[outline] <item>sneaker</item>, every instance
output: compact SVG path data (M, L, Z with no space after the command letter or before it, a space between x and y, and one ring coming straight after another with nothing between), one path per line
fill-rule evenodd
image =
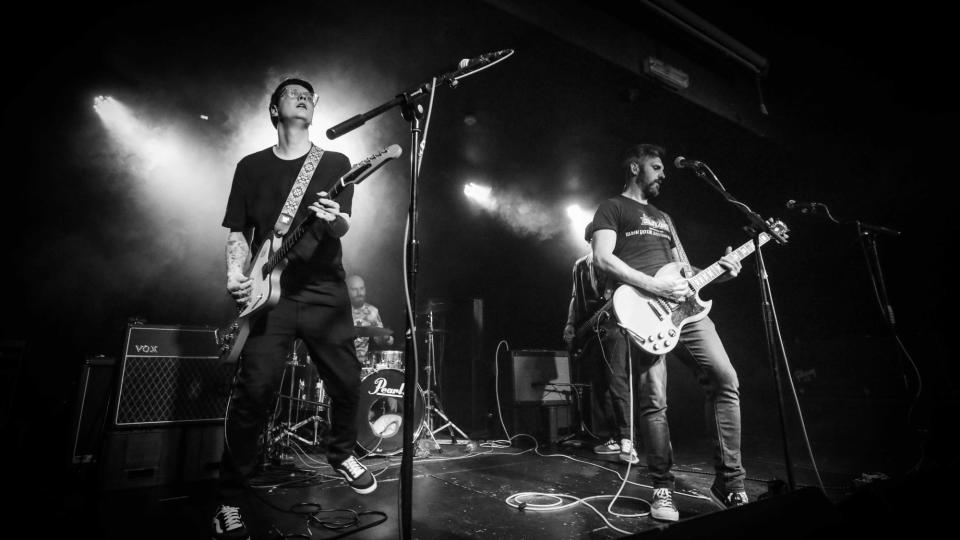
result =
M593 448L593 453L603 455L614 454L619 454L621 449L620 444L611 438L606 442L602 444L598 445Z
M214 540L248 540L250 537L242 518L238 507L220 505L213 519L211 530L211 538Z
M376 479L356 457L351 456L333 468L342 475L347 483L356 493L363 494L368 494L374 491L377 487L377 483Z
M679 513L672 499L672 494L670 489L666 488L659 488L654 490L652 501L650 507L651 509L650 514L653 519L674 522L679 520Z
M639 459L633 445L633 441L629 439L622 439L620 445L620 460L631 464L635 464L639 463Z
M717 484L711 485L710 493L711 499L723 508L730 508L744 505L749 502L746 492L742 490L738 491L729 491L721 487Z

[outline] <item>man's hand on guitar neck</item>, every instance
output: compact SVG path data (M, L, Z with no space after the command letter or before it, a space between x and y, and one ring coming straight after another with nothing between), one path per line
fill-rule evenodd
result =
M738 259L730 255L732 251L731 247L727 246L724 257L719 259L718 264L727 271L729 277L723 276L715 281L720 282L737 277L742 269L742 264Z
M327 198L329 193L322 191L318 193L319 199L309 206L309 209L314 212L317 218L327 223L327 230L335 237L342 237L349 229L349 215L340 211L340 204L333 199Z

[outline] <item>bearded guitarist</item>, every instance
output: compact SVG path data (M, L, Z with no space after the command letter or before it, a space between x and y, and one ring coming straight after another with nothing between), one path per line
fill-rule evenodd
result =
M664 149L655 145L641 144L628 148L621 163L625 181L623 193L601 204L586 231L586 240L591 242L594 263L607 277L607 289L628 285L675 304L694 294L686 279L677 275L658 275L658 271L671 263L681 263L690 269L670 217L652 204L650 200L658 195L666 177L663 163ZM629 462L638 462L631 434L634 425L645 449L647 462L655 487L650 516L662 521L677 521L679 515L672 498L674 486L673 457L667 420L666 368L664 355L652 356L641 351L618 325L615 314L610 314L601 324L600 345L609 369L604 370L612 397L617 426L625 438L620 443L621 458ZM710 319L704 317L683 328L675 338L681 343L674 351L694 372L706 395L708 425L717 436L715 444L715 477L711 491L712 498L725 508L747 503L740 447L741 431L739 390L737 375ZM728 253L718 263L731 278L741 271L740 260ZM631 395L637 404L634 421L631 414Z
M352 166L344 154L321 150L310 142L309 132L318 98L309 82L298 79L284 79L271 95L269 105L270 119L277 130L278 144L245 157L237 165L222 225L230 230L226 247L227 290L241 307L251 301L251 280L243 271L252 254L249 245L260 246L294 223L301 223L312 213L316 218L290 252L280 279L280 299L275 306L253 319L234 380L225 421L225 441L219 480L218 506L212 523L211 536L216 539L241 540L250 537L241 511L249 499L246 492L258 462L259 440L272 409L285 367L285 359L296 337L303 340L332 401L331 436L328 447L328 461L354 491L365 494L376 490L376 479L354 456L360 370L353 341L353 324L343 265L341 238L349 231L353 186L348 186L333 199L325 196Z

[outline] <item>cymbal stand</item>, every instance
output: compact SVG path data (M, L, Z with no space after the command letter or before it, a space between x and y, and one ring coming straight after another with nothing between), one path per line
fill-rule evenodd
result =
M433 442L433 449L440 450L440 443L436 438L435 434L447 429L450 437L449 441L444 439L443 444L470 444L469 437L445 414L440 406L438 397L432 386L437 385L436 372L436 359L434 335L434 315L432 310L427 313L428 326L427 335L427 356L428 362L424 368L427 376L427 387L424 392L426 419L426 428L425 433ZM434 414L445 422L442 426L434 429ZM462 439L456 438L458 433Z

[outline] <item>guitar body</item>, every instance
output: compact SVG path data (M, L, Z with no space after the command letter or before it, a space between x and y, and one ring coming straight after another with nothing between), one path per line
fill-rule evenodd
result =
M707 316L712 305L712 301L705 302L700 299L699 292L687 297L683 302L677 303L628 285L620 285L613 294L613 309L619 323L628 333L633 343L651 355L660 355L672 351L678 342L680 333L685 325L702 319ZM656 277L683 277L680 263L669 263L656 272Z
M280 239L273 235L269 240L264 242L256 257L250 265L249 276L252 285L250 299L237 316L244 319L276 305L279 301L281 291L280 284L281 275L287 265L285 258L273 270L264 275L264 271L270 258L275 251Z
M256 257L250 264L248 276L251 280L251 291L250 300L242 307L238 316L227 328L221 337L220 361L228 363L232 363L237 361L249 334L252 321L259 315L275 306L279 301L281 292L280 283L282 273L288 263L284 259L271 271L265 274L266 265L280 240L276 237L272 237L263 244Z

